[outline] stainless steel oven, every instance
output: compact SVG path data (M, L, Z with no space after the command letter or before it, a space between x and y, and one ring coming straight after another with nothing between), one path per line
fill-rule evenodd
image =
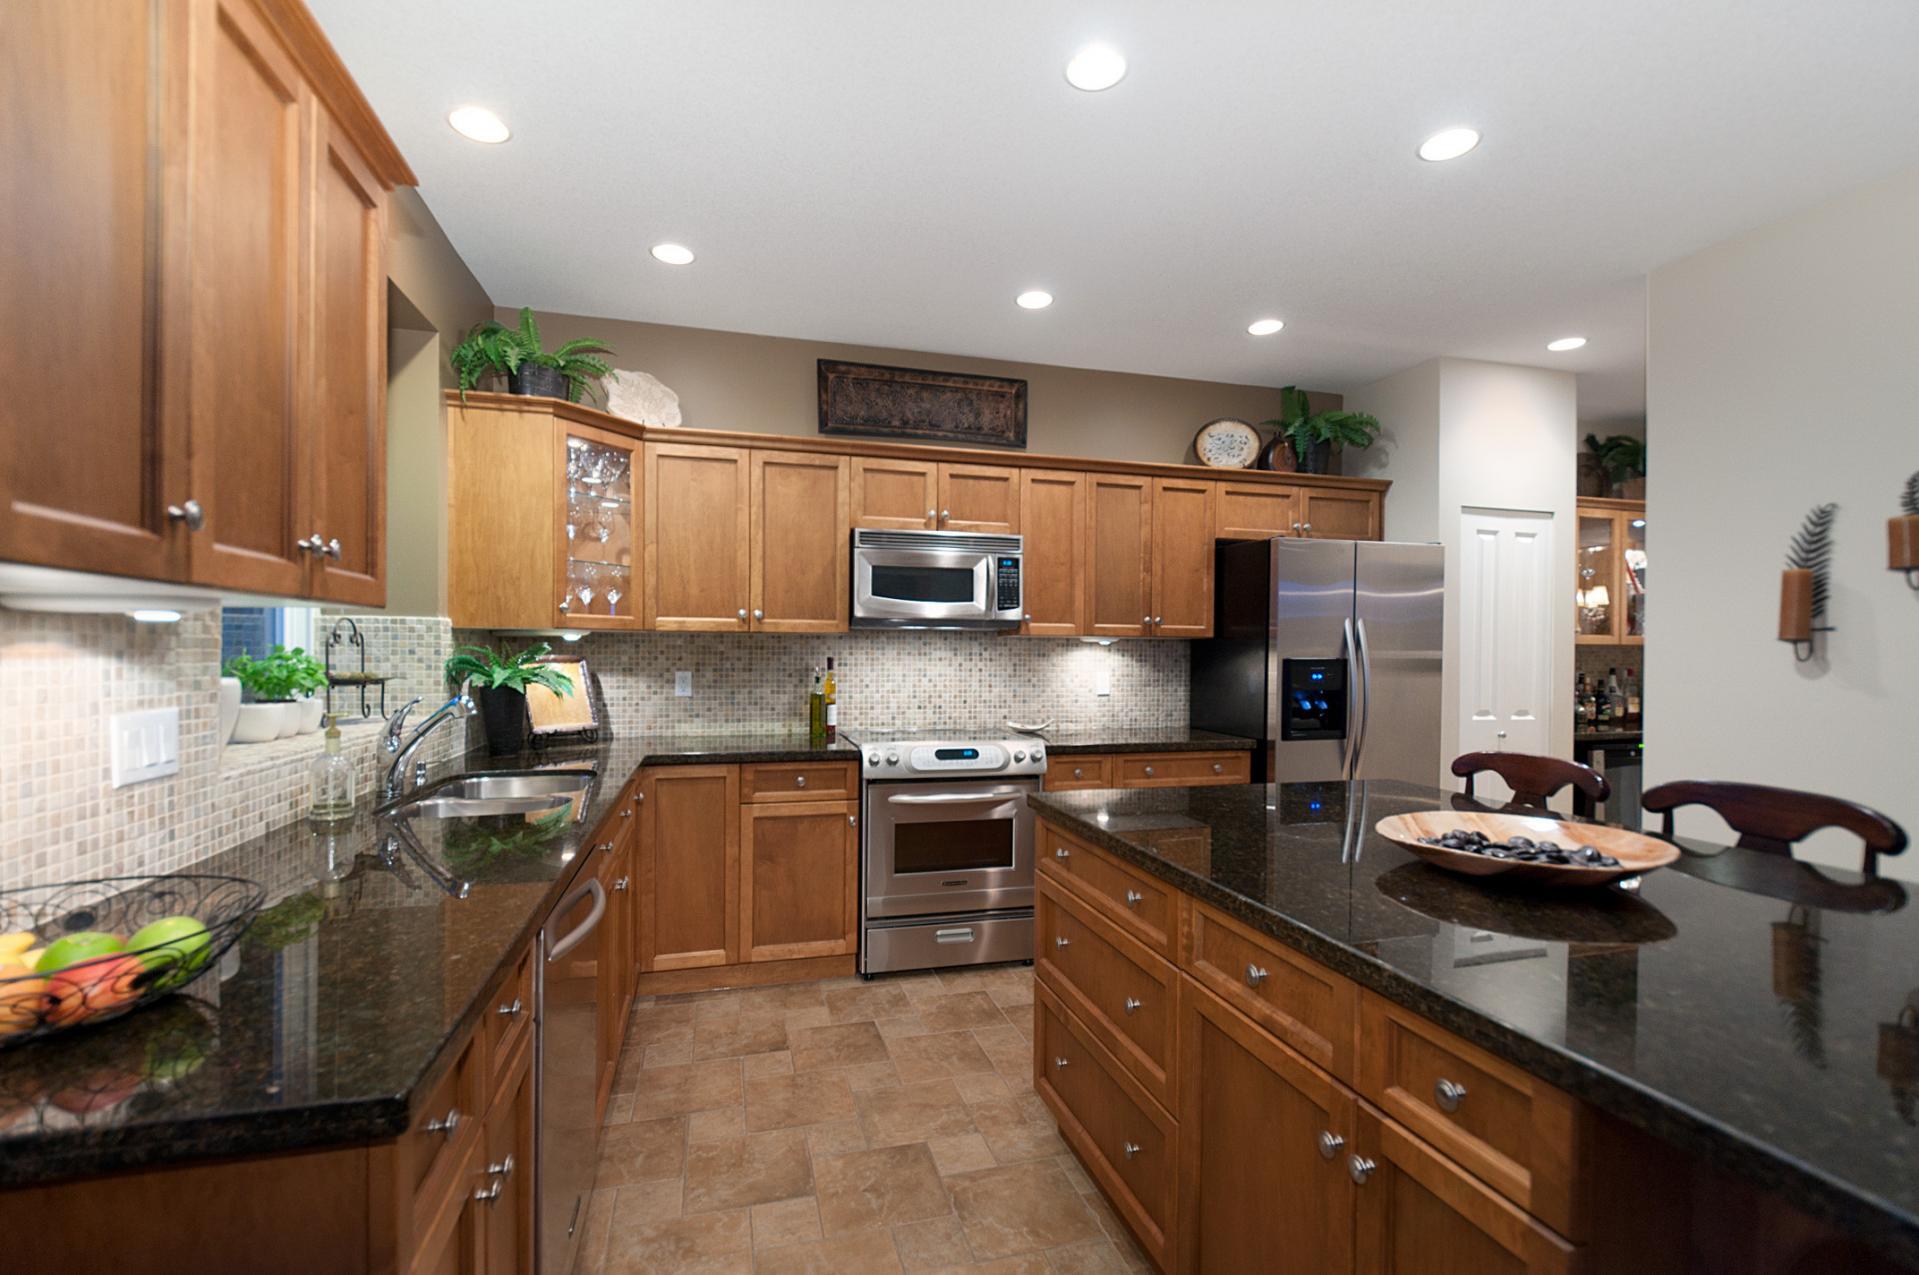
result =
M1013 628L1022 623L1022 537L954 532L857 529L853 532L851 625L864 627L943 628Z

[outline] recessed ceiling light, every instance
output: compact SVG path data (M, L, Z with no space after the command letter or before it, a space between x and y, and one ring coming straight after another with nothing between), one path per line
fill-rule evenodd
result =
M1128 66L1124 57L1116 48L1103 44L1092 44L1079 49L1066 66L1065 75L1071 85L1084 91L1093 92L1105 90L1117 84L1125 75Z
M138 608L125 612L131 619L144 623L176 623L182 618L179 610L164 608Z
M1429 137L1418 148L1418 156L1425 161L1438 162L1457 158L1471 151L1479 144L1480 134L1474 129L1463 127L1445 129Z
M488 144L498 144L507 141L511 135L510 131L498 115L485 107L469 105L460 107L450 112L447 118L452 128L463 136L473 141Z
M1580 336L1570 336L1550 341L1545 348L1552 352L1566 352L1581 348L1587 344L1587 338Z
M652 256L663 263L676 266L690 264L695 260L695 254L688 248L680 244L667 242L654 245L650 251Z
M1016 297L1016 304L1023 308L1031 310L1037 310L1049 307L1054 301L1053 295L1043 290L1035 290L1024 291Z
M1257 320L1248 326L1247 331L1251 334L1257 336L1271 335L1280 331L1284 325L1282 320L1268 317Z

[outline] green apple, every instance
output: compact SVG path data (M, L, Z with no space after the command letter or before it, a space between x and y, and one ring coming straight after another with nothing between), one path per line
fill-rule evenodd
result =
M83 962L121 953L127 949L118 936L109 933L84 931L69 934L48 945L35 963L36 972L51 973Z
M159 981L164 986L181 983L200 969L209 955L210 937L204 923L191 916L177 915L152 922L133 935L126 947L149 969L170 969Z

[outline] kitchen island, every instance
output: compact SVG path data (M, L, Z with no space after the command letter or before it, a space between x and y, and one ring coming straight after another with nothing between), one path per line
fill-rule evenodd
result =
M1631 890L1542 893L1446 875L1373 832L1382 816L1447 806L1451 795L1401 783L1378 782L1044 793L1030 798L1042 822L1036 1082L1083 1161L1149 1250L1170 1269L1217 1269L1282 1241L1318 1254L1319 1268L1398 1269L1392 1253L1412 1244L1480 1254L1492 1270L1855 1270L1919 1262L1919 926L1902 887L1736 849L1682 842L1683 858Z

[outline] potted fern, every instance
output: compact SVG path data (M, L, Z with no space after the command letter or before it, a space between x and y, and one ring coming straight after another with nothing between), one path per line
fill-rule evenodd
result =
M1275 442L1282 438L1292 446L1298 472L1323 474L1331 472L1335 448L1346 447L1366 448L1373 444L1381 427L1377 418L1369 414L1335 409L1315 413L1311 411L1307 393L1293 385L1281 389L1281 416L1261 423L1279 430Z
M1590 432L1585 439L1585 447L1596 459L1611 485L1613 495L1634 499L1643 499L1646 470L1646 444L1644 439L1625 434L1614 434L1602 439Z
M449 356L462 396L488 375L505 376L511 393L558 398L577 403L584 394L604 398L598 381L611 374L611 367L600 355L612 352L603 343L593 339L573 339L550 351L545 349L531 308L521 307L518 326L513 328L489 319L474 327Z
M490 753L499 754L517 753L525 748L528 718L525 696L528 686L539 685L559 695L571 695L572 683L556 668L541 662L551 649L548 643L538 643L512 656L498 656L489 646L461 645L445 664L445 679L452 684L466 684L480 711Z

